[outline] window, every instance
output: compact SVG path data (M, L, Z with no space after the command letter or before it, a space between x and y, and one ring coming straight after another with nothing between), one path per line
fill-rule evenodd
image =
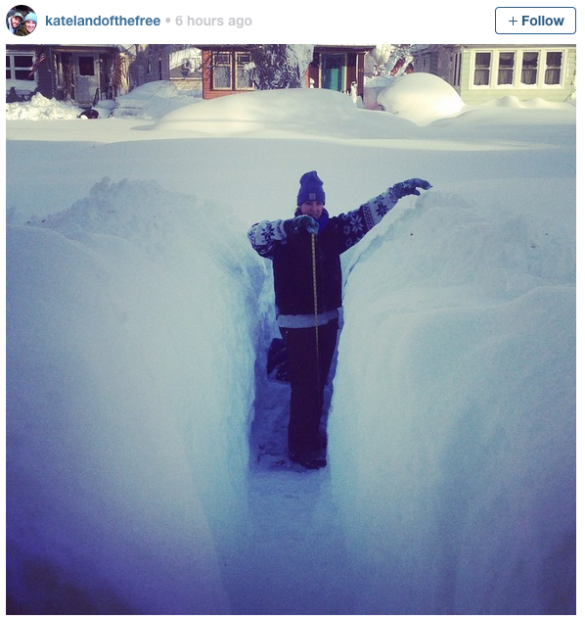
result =
M523 52L522 62L521 83L527 85L535 85L537 82L539 52Z
M212 88L215 90L246 90L253 89L253 85L251 77L251 73L248 66L251 61L251 55L247 52L217 52L212 55L212 64L211 68L212 78Z
M80 56L78 61L79 63L79 72L80 76L94 76L95 72L94 57L92 56Z
M498 85L512 85L514 80L514 74L515 52L500 52L499 56L498 79L497 81Z
M6 79L10 79L25 80L35 82L35 75L30 75L33 65L35 59L33 54L29 53L7 52L6 61Z
M454 86L459 87L461 84L461 65L462 57L461 53L455 54L454 65L453 82Z
M501 49L496 48L486 51L478 51L471 57L470 78L472 82L471 86L480 89L487 87L504 90L508 89L529 90L562 87L565 81L567 54L562 48L555 49L550 46L519 49Z
M491 52L482 52L480 53L476 53L475 58L475 62L474 85L479 86L489 86L490 80Z
M250 70L247 68L251 61L251 57L250 53L238 53L236 55L236 89L240 90L247 89L252 89L253 85Z
M212 55L212 81L213 89L232 89L231 70L231 53L217 53Z
M562 55L563 56L562 52L547 52L546 57L545 84L550 85L560 85L561 83Z

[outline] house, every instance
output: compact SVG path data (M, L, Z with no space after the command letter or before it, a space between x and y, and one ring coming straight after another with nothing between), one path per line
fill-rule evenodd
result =
M254 90L250 71L246 68L251 62L250 45L208 45L200 47L202 54L202 95L203 99L212 99L231 94Z
M315 45L312 59L305 76L305 86L310 87L331 89L346 93L354 92L359 96L363 95L365 56L376 45ZM251 74L248 67L252 61L253 45L207 45L198 47L202 50L202 91L204 99L211 99L231 94L254 90Z
M132 45L133 59L130 68L130 75L132 83L137 86L150 82L160 80L171 81L179 88L190 90L201 90L202 79L201 68L201 50L191 45L161 44L152 44L148 45Z
M314 50L313 59L309 66L308 75L310 86L317 88L324 88L349 93L355 88L355 95L362 97L364 88L365 64L366 56L376 45L346 45L328 46L316 45Z
M179 88L183 88L191 90L196 89L201 89L202 81L202 68L201 51L194 47L184 47L178 48L174 45L168 52L169 80L175 83Z
M559 102L566 101L574 95L576 88L576 45L536 45L532 44L512 45L420 45L413 51L415 71L435 74L453 86L465 103L474 105L506 96L514 96L521 100L536 98Z
M128 70L131 58L127 49L119 45L48 45L21 44L6 46L6 79L7 101L27 100L35 93L41 93L44 97L65 101L72 101L82 106L89 106L102 99L112 99L127 92L130 86Z

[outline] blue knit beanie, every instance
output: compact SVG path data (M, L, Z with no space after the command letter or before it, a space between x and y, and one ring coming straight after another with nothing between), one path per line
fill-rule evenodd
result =
M325 205L325 194L323 190L323 183L318 176L316 171L311 171L304 174L303 175L300 180L300 187L297 198L297 206L299 206L305 202L310 201L318 201Z
M36 24L37 20L37 17L35 13L28 13L25 17L23 21L25 22L31 20L35 22Z

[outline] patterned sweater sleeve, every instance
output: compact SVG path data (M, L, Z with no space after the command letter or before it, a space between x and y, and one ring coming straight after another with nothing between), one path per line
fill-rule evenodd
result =
M360 241L366 234L370 230L381 221L386 214L393 208L398 201L399 197L392 187L383 193L371 199L362 205L357 209L344 214L340 214L337 218L341 223L342 245L342 251L346 251Z
M284 232L283 225L284 220L278 220L272 221L264 220L253 225L248 232L248 238L254 250L261 256L265 258L272 258L276 244L285 242L286 238L286 233Z

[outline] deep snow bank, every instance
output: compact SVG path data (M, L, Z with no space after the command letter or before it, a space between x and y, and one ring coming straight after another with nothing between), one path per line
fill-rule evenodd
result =
M375 233L369 249L353 258L345 292L345 324L341 337L330 425L330 459L333 484L343 516L348 543L354 557L358 613L509 614L575 613L575 248L573 221L574 196L557 197L554 179L532 180L534 195L505 206L494 204L491 185L458 183L458 196L433 190L409 210L399 205ZM509 196L521 190L521 181L508 181L503 189Z
M162 117L155 126L156 132L196 132L203 135L224 136L298 137L303 136L338 138L400 138L415 134L417 128L406 120L357 108L349 96L332 90L299 88L298 89L271 90L243 93L219 98L183 107Z
M66 211L29 226L8 228L7 403L8 578L11 610L32 613L228 613L227 598L219 571L227 548L232 552L245 524L244 478L248 464L247 433L253 398L254 349L248 327L246 302L251 303L249 268L237 248L246 240L230 228L220 209L198 204L194 198L170 193L149 182L109 184L106 179L93 188L91 195ZM217 377L237 377L218 391ZM223 235L211 234L221 224Z

